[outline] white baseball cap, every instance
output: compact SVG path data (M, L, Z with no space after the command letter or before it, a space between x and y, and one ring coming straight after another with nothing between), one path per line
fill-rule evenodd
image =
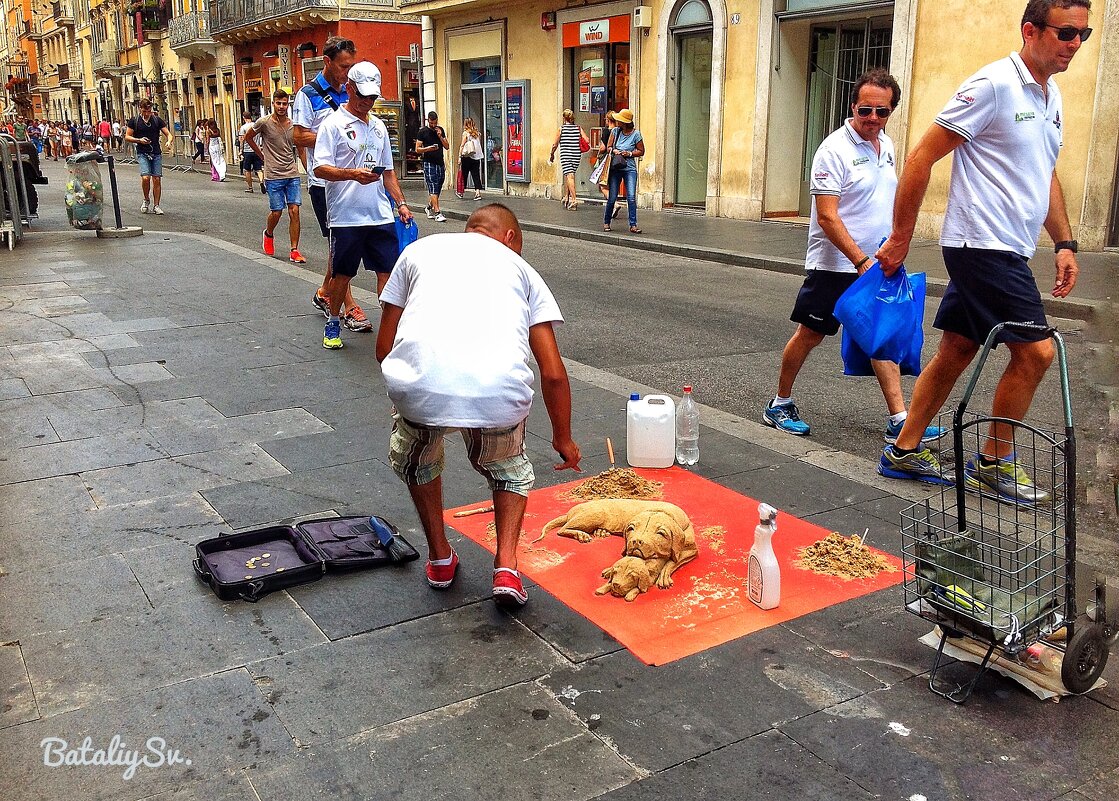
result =
M362 61L353 65L348 72L348 79L353 81L359 94L364 97L381 96L381 74L377 66L368 61Z

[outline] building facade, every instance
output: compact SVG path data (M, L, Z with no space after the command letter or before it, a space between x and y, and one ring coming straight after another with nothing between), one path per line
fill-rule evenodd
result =
M562 7L539 0L409 0L402 8L425 16L424 61L429 100L456 131L465 115L475 118L487 141L485 183L515 194L558 196L560 176L547 157L565 107L596 143L606 110L633 108L646 145L638 183L639 202L646 207L744 219L802 219L809 213L808 172L815 146L847 116L851 84L867 67L885 66L900 80L904 100L887 128L902 153L924 131L961 81L976 69L1021 47L1018 24L1025 0L990 0L978 21L973 3L959 0L922 3L914 0L648 0L644 3L609 0ZM1119 0L1096 0L1090 17L1097 34L1084 43L1069 72L1057 78L1065 98L1066 138L1058 168L1075 230L1085 250L1119 245L1119 201L1116 196L1119 132ZM919 236L936 236L944 213L949 166L937 166L919 224ZM576 173L580 194L595 199L588 158ZM949 35L966 28L975 35Z

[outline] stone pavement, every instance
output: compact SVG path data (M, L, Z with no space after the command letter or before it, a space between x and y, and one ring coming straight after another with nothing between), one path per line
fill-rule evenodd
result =
M408 496L386 463L388 412L370 337L350 336L340 353L320 349L322 320L307 303L316 275L205 236L150 232L137 240L97 240L87 233L36 231L0 260L0 722L0 780L4 799L228 799L631 798L918 799L1111 799L1119 789L1119 696L1113 662L1110 688L1054 705L1038 702L1004 679L985 677L968 707L954 708L925 689L932 653L915 641L929 626L901 611L900 592L888 590L790 621L662 667L645 667L602 631L536 587L524 611L507 617L488 600L489 554L463 537L453 538L464 567L452 591L434 594L423 581L420 563L335 577L249 603L221 603L192 576L193 544L232 530L295 516L376 512L397 523L413 544L423 542ZM845 471L843 454L813 449L731 415L705 410L701 475L831 529L868 532L871 544L898 553L898 511L921 492ZM574 426L588 475L607 468L603 436L624 442L625 380L574 362ZM122 766L53 766L57 741L106 749L116 734L133 750L157 736L178 753L175 765L142 766L126 780ZM447 505L480 501L487 491L457 445L449 449ZM571 479L553 472L546 415L539 401L530 420L528 450L542 486Z

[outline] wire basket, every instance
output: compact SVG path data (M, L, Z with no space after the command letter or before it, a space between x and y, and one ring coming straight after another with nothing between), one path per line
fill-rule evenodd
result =
M1067 531L1069 443L1065 435L1044 432L1029 425L964 412L941 454L941 464L956 464L959 484L902 511L903 590L907 609L946 628L999 647L1013 655L1060 627L1068 611L1070 558ZM1033 503L1024 503L1013 483L1000 489L997 471L982 475L975 462L993 421L997 440L1013 447L1015 465L1034 480Z

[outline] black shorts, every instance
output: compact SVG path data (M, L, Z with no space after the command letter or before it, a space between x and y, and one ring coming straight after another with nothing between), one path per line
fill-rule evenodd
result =
M328 238L330 234L327 222L327 205L325 191L325 186L310 185L308 191L312 207L314 211L323 237Z
M943 247L943 257L950 279L933 324L935 328L961 335L977 343L983 343L996 323L1012 321L1048 326L1040 293L1026 258L1014 252L969 248ZM997 341L1015 343L1040 341L1048 337L1044 332L1005 330L999 334Z
M258 172L263 170L263 164L261 158L254 152L243 152L241 162L241 172Z
M856 272L845 273L814 269L808 271L795 303L790 319L822 335L829 336L834 335L839 331L840 323L834 316L836 302L858 277Z
M381 273L391 273L399 255L399 247L394 222L390 224L348 227L334 227L330 229L330 244L331 272L336 275L343 275L353 278L357 273L361 263L366 269Z

